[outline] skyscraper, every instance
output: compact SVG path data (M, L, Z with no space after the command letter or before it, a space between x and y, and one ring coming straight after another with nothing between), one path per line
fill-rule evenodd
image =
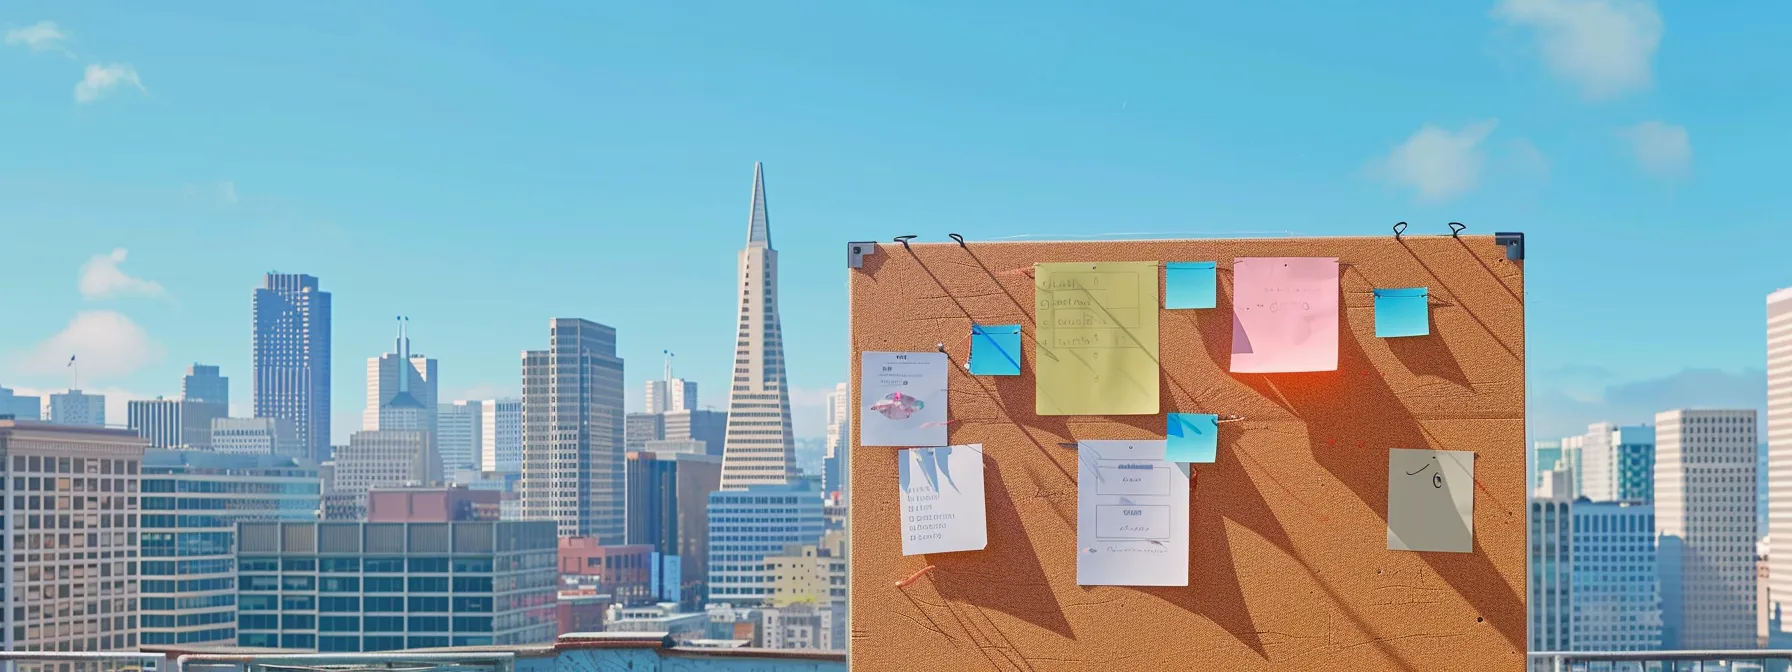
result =
M408 318L400 318L394 352L367 359L367 405L363 413L363 430L394 430L436 432L436 417L438 398L438 365L436 360L411 353L408 335Z
M480 462L482 471L517 473L521 471L522 431L522 403L520 399L508 398L481 401L482 416L480 426L482 432Z
M178 400L167 400L159 398L152 400L131 400L127 402L127 426L138 435L148 440L150 447L155 449L182 448L185 444L183 437L183 402Z
M437 405L437 449L443 463L443 474L449 477L462 470L479 471L481 449L480 442L484 435L480 423L483 418L483 402L462 400Z
M1655 515L1662 589L1664 649L1745 649L1756 645L1755 500L1756 411L1750 410L1673 410L1656 414Z
M87 394L78 389L71 389L61 393L51 393L48 418L50 423L74 426L85 426L102 427L106 425L105 404L105 396L100 394Z
M253 300L253 410L255 417L283 418L291 422L299 442L312 460L329 455L331 432L330 412L331 356L331 294L320 290L318 279L310 275L268 273L263 287L255 290Z
M1653 496L1653 468L1655 456L1655 431L1649 426L1617 426L1610 423L1594 423L1579 439L1582 472L1578 479L1581 487L1580 495L1594 502L1620 502L1651 503Z
M644 407L646 413L662 413L684 410L695 410L697 406L697 382L674 378L672 364L673 355L667 350L664 376L662 380L647 381L644 393Z
M1535 489L1541 486L1543 473L1554 470L1562 458L1562 445L1560 440L1551 440L1547 441L1537 441L1533 443L1532 458L1529 463L1530 483L1530 488Z
M796 474L794 444L777 297L777 256L771 241L762 166L756 162L750 208L749 229L745 247L738 255L740 298L735 357L724 449L722 489L735 490L758 485L783 485Z
M182 399L191 402L221 404L228 404L228 378L221 375L219 367L195 363L188 368L182 383Z
M677 453L630 452L627 456L627 543L651 545L659 555L680 557L680 593L693 608L706 598L709 560L708 494L719 489L721 465L720 457L705 454Z
M1766 422L1767 454L1767 491L1777 493L1792 493L1792 287L1770 293L1766 299L1767 383ZM1792 621L1783 617L1792 613L1792 547L1792 494L1768 498L1767 534L1783 550L1772 550L1768 556L1768 568L1770 601L1782 616L1781 623ZM1792 633L1774 632L1772 646L1792 645Z
M582 319L557 317L550 322L550 349L522 353L523 383L522 418L523 422L521 500L525 520L555 520L560 536L591 536L603 545L620 544L624 537L624 361L616 356L616 329Z
M844 475L849 466L847 461L851 434L849 409L850 405L850 390L845 381L837 384L834 391L827 396L826 452L824 460L824 493L840 493L843 498L846 487Z

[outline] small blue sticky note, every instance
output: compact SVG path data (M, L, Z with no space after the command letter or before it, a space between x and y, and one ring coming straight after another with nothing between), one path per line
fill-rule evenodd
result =
M1216 307L1216 262L1169 262L1165 264L1166 276L1165 309L1199 309Z
M1428 288L1374 289L1375 303L1374 311L1377 336L1382 338L1423 336L1430 335Z
M972 375L1011 376L1020 375L1021 345L1021 327L1017 325L994 326L972 325L972 346L969 364Z
M1209 414L1168 413L1166 425L1166 461L1188 463L1214 463L1217 451L1218 415Z

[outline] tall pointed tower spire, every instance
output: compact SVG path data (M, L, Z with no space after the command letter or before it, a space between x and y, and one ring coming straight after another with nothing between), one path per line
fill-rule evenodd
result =
M762 163L756 161L754 171L754 178L750 211L749 232L747 242L748 247L764 247L768 248L772 246L770 234L762 167Z
M736 490L758 485L782 485L796 474L792 426L777 299L777 253L771 246L762 164L755 164L748 242L738 255L739 273L736 287L740 287L735 365L723 451L722 490Z

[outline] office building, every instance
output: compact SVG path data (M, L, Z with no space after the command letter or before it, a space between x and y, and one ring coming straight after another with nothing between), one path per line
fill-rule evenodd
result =
M221 375L219 367L195 363L188 368L182 382L182 399L189 402L228 405L229 401L229 391L228 378Z
M189 367L182 381L181 432L181 443L193 450L213 450L210 435L212 422L216 419L229 417L229 389L228 378L221 375L219 367L195 363Z
M291 422L281 418L216 418L211 423L210 438L212 445L211 450L217 453L255 455L275 455L304 458L307 454Z
M523 352L523 446L521 500L525 519L555 521L561 536L591 536L603 544L618 544L624 539L623 464L624 457L623 360L616 356L616 330L584 319L556 318L551 321L549 350Z
M637 451L644 450L647 442L665 439L664 428L664 415L660 413L626 413L625 418L624 445L625 451Z
M483 433L480 423L484 415L482 401L463 401L437 405L437 449L443 463L442 468L443 474L452 474L464 470L480 470L481 442Z
M105 395L84 393L76 388L60 393L52 393L50 397L48 421L54 424L74 426L83 426L102 427L106 426Z
M145 454L141 471L141 642L146 645L234 645L236 641L236 523L248 521L314 522L320 507L320 483L317 468L298 463L293 457L269 455L237 455L200 451L151 450Z
M826 452L824 458L823 493L844 498L846 488L845 475L850 466L847 458L851 443L850 410L850 391L846 383L840 382L826 400Z
M1743 649L1755 645L1755 488L1756 414L1754 410L1673 410L1656 414L1655 514L1663 609L1664 649Z
M438 400L438 364L436 360L411 353L408 335L408 318L400 318L394 352L367 359L367 404L363 414L363 431L391 430L436 432L436 416Z
M738 255L739 286L741 290L734 370L728 412L728 427L724 444L723 489L737 490L753 486L786 484L796 472L789 395L778 307L777 254L772 245L762 167L756 162L746 246Z
M1562 457L1561 440L1533 441L1531 460L1528 463L1530 488L1535 489L1542 485L1542 474L1556 468Z
M1792 287L1772 292L1766 299L1767 400L1766 405L1767 491L1792 494ZM1792 613L1792 552L1770 552L1768 557L1769 595L1776 614ZM1792 537L1792 495L1768 499L1767 537L1780 539L1781 548L1787 548ZM1792 646L1792 633L1783 633L1776 627L1774 646Z
M268 273L262 287L255 290L253 300L253 416L284 419L290 422L307 458L319 461L327 458L331 433L331 294L320 290L318 279L309 275Z
M425 487L376 487L369 490L366 520L375 523L499 521L503 492L454 486L429 486Z
M844 604L847 598L845 535L839 532L827 532L818 543L789 545L781 554L767 556L765 561L772 576L772 589L768 602L771 606L780 607L803 603L823 605Z
M1655 431L1649 426L1616 426L1611 423L1596 423L1589 426L1587 432L1577 438L1582 472L1578 478L1580 490L1578 494L1595 502L1621 501L1643 503L1651 502L1653 495L1653 475Z
M1654 514L1651 505L1577 500L1570 505L1572 531L1571 650L1579 651L1643 651L1661 648L1661 615L1657 575Z
M677 410L661 414L663 426L661 434L662 440L677 440L700 441L705 445L702 452L719 457L722 456L727 432L728 416L726 412L707 410Z
M488 472L520 473L522 456L522 403L520 399L494 399L481 402L481 438L480 470Z
M147 442L129 431L0 419L0 490L10 508L0 519L0 531L10 553L0 554L0 575L8 602L0 611L0 651L110 651L135 649L139 642L138 505L139 473Z
M158 397L152 400L131 400L127 402L127 425L130 430L149 441L149 447L156 449L184 448L182 416L183 404L180 400L169 400Z
M588 537L559 538L558 561L560 584L563 593L567 589L576 589L610 596L613 603L628 606L653 603L654 599L653 566L654 548L646 545L603 545Z
M627 543L646 545L662 556L680 558L679 593L689 607L694 608L706 597L709 565L709 529L707 517L709 494L720 488L721 458L706 454L686 453L632 452L627 455Z
M667 353L665 379L646 381L644 395L644 407L646 413L664 413L673 411L697 409L697 382L672 377L671 354Z
M705 612L681 612L677 604L655 604L627 607L620 604L612 604L606 617L605 632L664 633L674 641L680 643L695 639L701 639L710 618Z
M352 652L459 646L509 646L550 642L555 638L555 528L552 522L480 522L410 523L243 523L239 525L238 646Z
M823 536L825 525L822 499L817 491L785 483L777 486L755 486L742 490L724 490L710 493L708 511L710 553L709 564L709 601L742 605L759 605L771 597L774 578L766 569L765 558L783 553L789 545L816 544Z
M0 386L0 416L9 415L18 420L31 421L38 421L42 419L42 408L43 402L41 397L32 395L17 395L13 390Z
M1529 539L1531 559L1528 565L1529 575L1528 581L1529 649L1533 651L1571 651L1572 606L1571 601L1573 532L1570 511L1571 501L1565 497L1550 497L1541 492L1530 503ZM1534 660L1532 671L1548 670Z
M328 520L360 520L366 513L366 495L372 488L439 484L443 480L439 468L440 462L431 449L428 432L419 431L382 430L354 432L351 436L350 443L335 459L334 481L326 500L325 515Z

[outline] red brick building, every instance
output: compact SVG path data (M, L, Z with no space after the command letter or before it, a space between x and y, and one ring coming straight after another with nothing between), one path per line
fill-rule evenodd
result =
M596 539L587 537L560 538L558 554L562 593L577 590L610 595L613 602L627 606L649 603L655 599L651 583L653 547L648 545L597 545Z

